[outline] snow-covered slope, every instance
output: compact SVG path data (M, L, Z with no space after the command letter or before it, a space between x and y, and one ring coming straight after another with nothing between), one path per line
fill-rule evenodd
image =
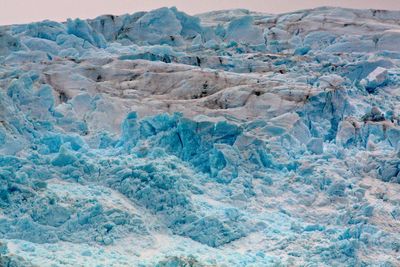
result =
M121 16L104 15L92 20L69 20L64 23L45 21L31 24L0 27L0 266L400 266L400 261L400 89L400 12L376 10L355 10L335 8L321 8L278 15L263 14L242 10L218 11L191 17L171 7Z

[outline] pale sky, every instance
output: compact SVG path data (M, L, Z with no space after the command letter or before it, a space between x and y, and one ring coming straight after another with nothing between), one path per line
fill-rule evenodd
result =
M400 10L400 0L199 0L195 1L189 0L0 0L0 25L25 23L47 19L58 21L64 21L68 18L93 18L99 15L106 14L118 15L123 14L150 10L165 6L169 7L174 6L183 11L189 14L195 14L213 10L243 8L255 11L273 13L279 13L321 6L337 6L355 8L370 8L379 9Z

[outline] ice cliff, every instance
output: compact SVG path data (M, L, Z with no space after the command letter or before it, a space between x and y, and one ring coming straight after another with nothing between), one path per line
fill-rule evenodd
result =
M400 12L377 10L355 10L336 8L321 8L276 15L239 10L220 11L190 16L171 7L120 16L104 15L91 20L71 19L64 23L48 21L0 27L0 266L285 266L400 266L400 18Z

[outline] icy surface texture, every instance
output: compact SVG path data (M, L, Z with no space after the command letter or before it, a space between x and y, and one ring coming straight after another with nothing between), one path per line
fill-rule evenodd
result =
M217 11L192 17L172 8L119 16L106 15L90 20L75 19L62 23L46 21L31 24L0 27L0 266L400 266L400 89L400 12L322 8L277 15L262 14L243 10Z

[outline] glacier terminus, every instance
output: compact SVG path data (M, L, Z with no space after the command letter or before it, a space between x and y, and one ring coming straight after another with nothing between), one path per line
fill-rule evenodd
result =
M268 14L239 9L212 12L191 16L173 7L119 16L105 15L92 19L69 19L65 22L44 21L21 25L0 26L0 266L19 267L91 266L96 267L123 266L194 267L217 266L365 266L394 267L400 265L400 11L364 10L325 7L282 14Z

